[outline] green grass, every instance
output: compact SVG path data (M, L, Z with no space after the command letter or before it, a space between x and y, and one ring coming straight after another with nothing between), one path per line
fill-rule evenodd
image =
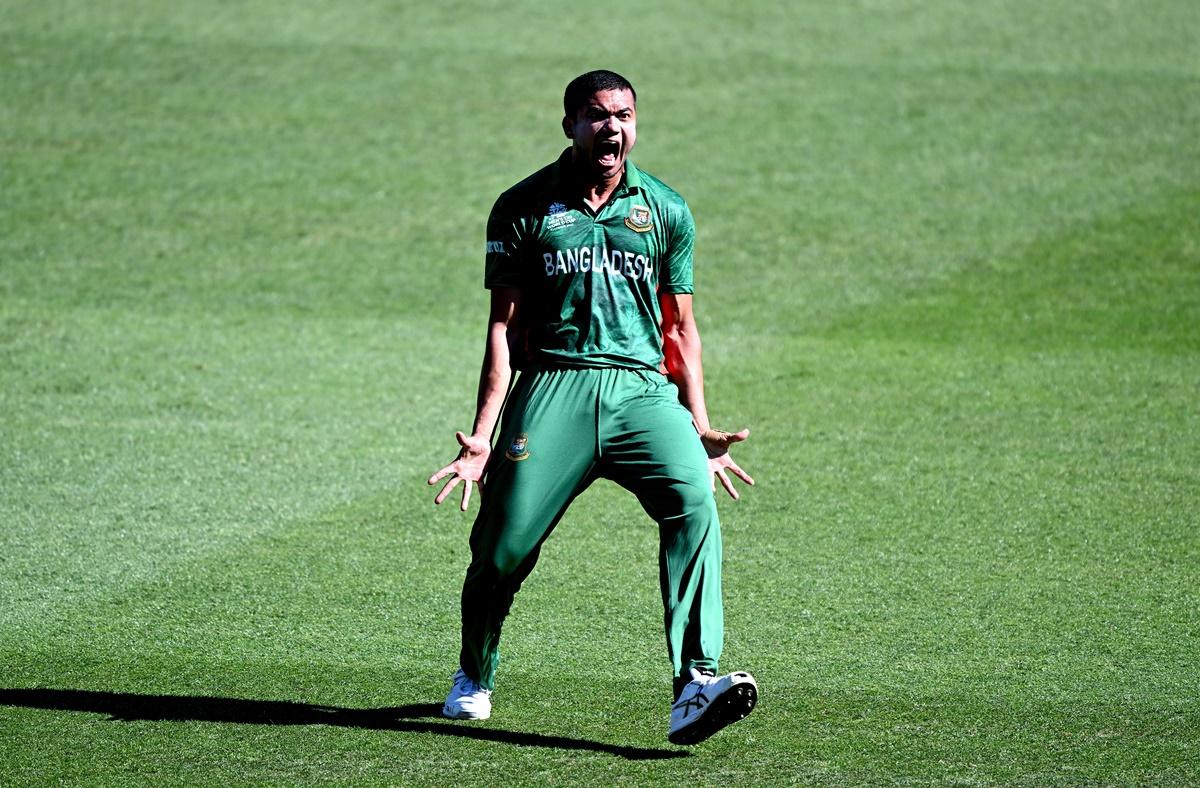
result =
M1095 4L985 3L608 4L581 8L535 4L106 3L2 2L0 7L0 783L442 783L821 784L1184 784L1200 782L1200 410L1200 9L1184 0ZM738 458L760 483L737 504L721 503L726 542L727 666L753 670L764 692L753 716L692 751L665 744L667 677L657 589L655 530L625 492L600 484L580 499L549 542L508 623L494 719L469 726L431 717L452 672L469 517L435 509L423 480L453 454L452 433L471 419L487 295L481 290L483 222L497 192L557 155L561 87L580 71L606 65L627 74L641 92L637 161L684 193L698 218L697 294L714 422L754 430Z

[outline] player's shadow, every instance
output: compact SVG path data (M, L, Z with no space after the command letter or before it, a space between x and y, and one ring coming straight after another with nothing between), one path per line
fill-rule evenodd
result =
M0 689L0 705L51 710L88 712L108 715L113 721L186 721L270 725L321 725L403 732L429 733L525 746L601 752L632 760L666 759L688 756L686 751L632 747L561 736L510 731L445 722L424 722L419 720L430 718L441 719L441 704L418 704L376 709L354 709L286 701L268 701L196 696L159 695L54 689Z

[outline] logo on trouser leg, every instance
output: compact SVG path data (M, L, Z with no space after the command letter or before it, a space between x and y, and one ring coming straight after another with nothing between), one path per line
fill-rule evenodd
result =
M510 460L515 461L521 461L527 459L530 455L528 448L528 435L524 433L519 433L514 438L505 452L505 456Z

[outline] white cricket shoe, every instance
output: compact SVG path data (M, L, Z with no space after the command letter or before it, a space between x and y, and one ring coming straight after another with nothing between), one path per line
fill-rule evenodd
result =
M484 720L490 718L492 691L485 689L465 674L460 668L453 676L453 686L445 701L442 711L443 716L451 719L474 720Z
M712 674L695 676L683 689L671 710L668 739L672 744L687 745L696 744L708 738L726 726L744 718L753 710L757 701L757 686L753 676L744 672L735 672L718 677Z

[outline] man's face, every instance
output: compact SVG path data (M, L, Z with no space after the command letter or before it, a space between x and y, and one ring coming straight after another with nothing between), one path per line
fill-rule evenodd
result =
M600 91L592 95L573 117L563 117L563 128L566 136L572 139L574 159L595 174L607 177L619 175L636 140L636 114L634 97L628 89Z

